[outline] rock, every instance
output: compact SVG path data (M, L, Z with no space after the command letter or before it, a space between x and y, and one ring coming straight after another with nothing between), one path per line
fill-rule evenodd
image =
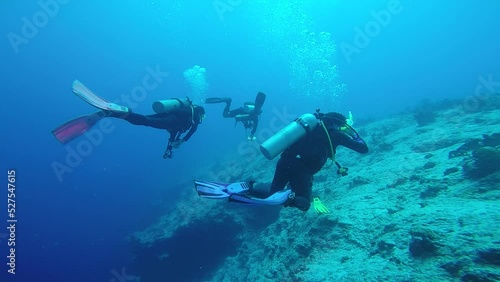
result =
M428 162L424 164L423 168L426 169L430 169L435 167L436 165L436 163L432 162Z
M436 255L438 248L435 242L436 236L431 230L420 228L413 228L410 232L411 237L409 245L409 251L412 257L417 258L427 258Z
M472 165L469 161L463 165L464 171L469 178L476 179L482 178L500 170L500 150L492 147L481 147L472 153Z
M448 175L459 171L459 168L455 167L451 167L453 168L449 168L444 171L443 175L446 176Z
M304 258L309 256L311 252L312 249L311 246L303 243L300 243L295 246L295 248L296 252L302 257Z
M457 149L449 152L448 157L450 159L458 157L461 157L470 155L470 152L477 149L481 146L481 140L477 139L473 139L465 143Z
M387 257L391 255L394 249L395 245L396 244L392 243L382 240L381 240L377 242L377 246L376 250L371 253L374 254L379 254L384 257Z
M427 238L423 237L412 237L410 241L409 250L411 255L415 258L426 258L434 256L437 249L433 242Z
M394 146L385 142L382 142L377 148L377 152L386 152L390 151L394 149Z
M426 141L416 144L412 145L413 152L414 151L418 153L424 153L431 152L442 149L452 146L456 144L457 140L449 138L437 138L435 139Z
M434 186L427 186L427 188L423 191L420 194L420 198L423 199L428 198L432 198L437 196L439 192L448 189L444 186L441 186L438 185Z
M485 271L475 271L471 272L468 272L463 275L462 276L460 281L465 282L496 282L500 281L500 275L494 273L490 273Z
M405 177L400 177L402 178L398 178L391 184L387 185L388 188L396 188L396 187L404 184L405 182L406 184L407 178Z
M371 181L368 179L363 177L357 176L349 183L349 187L352 188L354 188L362 185L369 184Z
M485 249L479 250L477 252L477 256L474 261L478 263L491 265L500 266L500 249L496 248L487 248L489 249Z
M458 260L456 261L452 261L445 263L441 265L441 268L445 269L451 276L456 277L457 277L462 269L466 266L466 262L462 260Z
M397 225L397 224L392 223L390 224L385 225L383 230L385 235L386 232L387 233L395 231L399 229Z
M488 146L493 147L500 146L500 133L495 133L490 136L488 135L482 135L483 139L482 143L484 146Z

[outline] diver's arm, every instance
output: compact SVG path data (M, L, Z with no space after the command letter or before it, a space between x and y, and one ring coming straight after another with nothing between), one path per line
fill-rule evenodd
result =
M368 153L368 147L365 142L360 136L356 134L355 136L349 136L348 134L340 132L336 132L335 137L332 137L332 139L337 140L337 145L340 145L348 148L362 154L367 153Z
M259 120L258 116L255 116L253 119L253 128L251 132L251 136L253 137L256 131L258 124Z
M191 126L190 131L189 129L188 133L181 139L185 142L189 140L192 135L196 132L198 125L198 123L195 123L195 124Z
M170 136L168 140L168 143L167 150L172 150L172 143L178 140L180 135L180 131L169 131Z

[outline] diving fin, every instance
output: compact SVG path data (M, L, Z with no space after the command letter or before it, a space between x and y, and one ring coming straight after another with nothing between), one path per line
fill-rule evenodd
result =
M215 98L207 98L205 101L205 103L209 104L218 103L229 103L231 102L231 98L226 97L224 98L219 98L213 97Z
M194 182L196 191L200 197L214 199L223 199L227 198L229 202L232 202L249 205L283 205L289 198L293 197L292 191L289 189L279 191L265 198L260 198L252 196L248 194L252 189L254 181L247 182L225 183L206 181L201 181L195 180ZM255 191L259 192L260 189Z
M329 209L325 206L322 203L318 197L315 197L313 200L313 205L316 212L320 214L325 214L330 213Z
M290 197L292 191L288 189L282 190L275 193L264 199L242 194L230 194L228 201L238 203L250 205L283 205Z
M101 111L95 113L73 119L61 125L52 131L52 133L60 143L65 144L83 134L95 125L98 121L107 116L105 112Z
M258 92L258 93L255 100L255 105L254 112L256 113L260 113L262 107L264 103L266 98L266 94L262 93L263 92Z
M217 182L209 181L201 181L195 180L194 182L196 190L199 196L204 198L219 199L227 198L232 194L245 192L251 189L251 183L246 182L226 183Z
M91 105L102 110L105 110L120 113L128 113L131 111L127 107L112 103L100 97L94 93L79 81L75 80L72 85L73 93Z

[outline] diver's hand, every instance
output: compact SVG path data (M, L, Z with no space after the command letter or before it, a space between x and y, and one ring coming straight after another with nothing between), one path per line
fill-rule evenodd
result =
M176 149L180 147L185 141L181 139L182 140L178 140L171 143L172 148Z
M321 203L320 199L316 197L313 200L313 205L316 212L320 214L325 213L330 213L329 209Z
M173 157L173 153L172 150L166 150L163 156L164 159L170 158L169 159Z
M337 174L343 176L349 175L348 174L348 168L346 167L341 167L337 170Z

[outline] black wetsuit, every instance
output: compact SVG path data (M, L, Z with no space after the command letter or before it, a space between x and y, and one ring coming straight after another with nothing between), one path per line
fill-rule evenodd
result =
M224 109L223 113L223 117L226 118L236 118L236 121L241 121L246 129L252 128L251 129L251 136L254 136L255 133L258 125L259 119L260 110L259 109L257 113L255 109L253 111L249 113L245 108L246 107L242 107L232 110L230 110L230 103L227 103ZM238 115L242 115L238 117L237 118Z
M193 120L193 113L191 107L180 108L170 112L166 113L147 115L143 115L134 113L120 114L113 113L109 116L123 119L135 125L149 126L155 128L167 130L170 134L169 143L180 140L180 135L188 130L188 133L181 139L184 141L188 141L190 137L194 134L198 127L200 119Z
M295 201L289 205L294 206L304 211L309 210L312 194L313 175L317 173L324 165L329 157L331 157L331 150L329 142L325 132L322 126L318 125L315 129L283 152L277 164L276 169L271 187L271 194L281 190L289 183L292 190L295 194ZM353 138L337 129L332 128L328 129L332 143L334 154L339 144L360 153L368 153L368 148L364 140L359 137Z

